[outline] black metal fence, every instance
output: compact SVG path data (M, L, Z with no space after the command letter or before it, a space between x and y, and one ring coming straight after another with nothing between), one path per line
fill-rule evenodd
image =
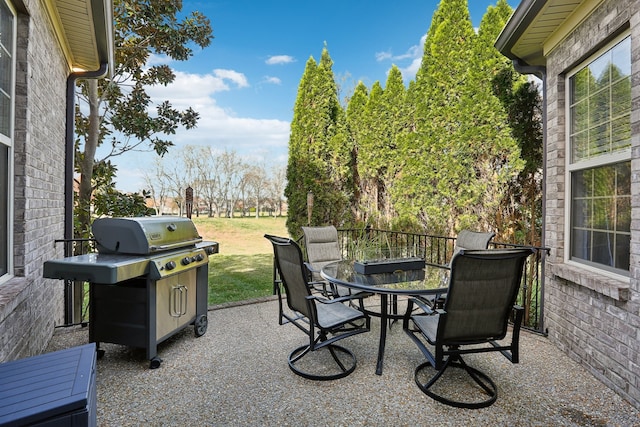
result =
M401 232L369 228L363 229L338 229L340 244L344 257L354 259L396 258L417 256L425 259L426 263L443 267L448 264L453 254L456 239L451 237L414 233ZM490 242L489 248L521 248L530 247L534 250L534 254L528 258L517 303L524 307L525 311L523 324L527 328L540 332L544 331L543 319L544 307L542 295L544 290L544 273L545 259L549 252L549 248L537 247L497 242Z

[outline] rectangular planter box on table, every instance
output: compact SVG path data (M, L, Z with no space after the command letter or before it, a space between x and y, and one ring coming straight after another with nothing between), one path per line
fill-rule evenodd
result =
M392 272L396 271L417 270L424 269L425 265L425 260L418 257L411 257L407 258L387 259L378 260L360 261L354 261L354 269L357 273L362 274L393 273Z

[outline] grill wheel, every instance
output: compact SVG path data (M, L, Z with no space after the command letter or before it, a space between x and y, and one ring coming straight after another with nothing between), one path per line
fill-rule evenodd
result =
M200 337L204 335L206 333L208 325L208 319L206 315L199 315L194 322L194 329L195 335L196 337Z

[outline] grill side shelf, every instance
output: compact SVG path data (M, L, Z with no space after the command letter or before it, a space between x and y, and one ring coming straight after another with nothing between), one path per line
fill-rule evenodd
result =
M43 266L43 277L47 278L58 279L87 281L92 283L113 284L126 280L148 274L149 268L149 261L147 257L133 256L112 256L92 253L84 255L69 257L62 259L46 261Z

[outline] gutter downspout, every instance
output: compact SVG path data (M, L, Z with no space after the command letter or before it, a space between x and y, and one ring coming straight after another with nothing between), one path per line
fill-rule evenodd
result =
M547 82L547 73L546 66L532 66L525 63L519 58L511 60L515 70L520 73L533 75L541 79L542 83L542 90L543 102L542 106L543 140L543 162L542 169L543 175L542 180L543 184L542 191L542 225L541 246L546 247L546 194L547 172L547 105L546 98L547 90L546 86ZM540 300L540 320L538 328L539 332L547 333L544 323L544 302L545 280L545 270L547 251L543 250L541 254L541 279L540 284L542 297Z
M109 70L109 63L101 63L100 68L94 71L73 72L67 77L66 90L65 153L65 203L64 226L64 237L65 241L64 256L68 257L73 255L72 246L70 240L73 239L73 201L74 193L73 189L74 177L74 155L75 141L74 137L75 119L75 90L77 80L83 79L100 78L106 76ZM65 323L69 324L73 323L74 312L73 285L74 281L65 281L64 297L65 309Z

